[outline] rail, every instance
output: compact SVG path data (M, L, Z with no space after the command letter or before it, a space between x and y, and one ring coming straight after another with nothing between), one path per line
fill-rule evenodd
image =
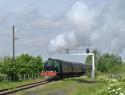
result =
M44 80L36 82L23 85L18 86L14 88L2 89L0 91L0 95L6 95L18 92L19 91L25 90L28 89L41 85L45 84L50 82L51 81L47 81Z

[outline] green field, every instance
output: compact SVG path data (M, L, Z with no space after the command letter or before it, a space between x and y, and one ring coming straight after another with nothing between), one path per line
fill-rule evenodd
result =
M21 81L13 82L7 82L3 83L5 82L0 82L0 89L12 88L16 88L14 87L18 86L30 83L42 80L44 78L38 78L34 79L29 79Z
M68 78L70 79L66 79L58 81L53 82L43 86L40 86L34 89L32 89L25 91L20 92L15 95L96 95L97 92L106 85L104 82L98 81L93 80L93 81L89 79L77 78Z

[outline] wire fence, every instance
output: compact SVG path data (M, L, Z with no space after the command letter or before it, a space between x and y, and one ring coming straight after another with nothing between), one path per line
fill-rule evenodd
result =
M33 79L43 77L39 74L41 73L36 73L32 74L21 74L17 76L8 76L4 75L0 76L0 82L13 82L22 81L28 79Z
M125 78L125 73L124 72L122 73L109 73L108 76L109 78L122 79L124 76Z
M113 73L98 73L97 76L106 76L107 78L114 79L119 79L117 80L125 79L125 73L123 72L119 72L121 73L117 72L119 73L115 72Z

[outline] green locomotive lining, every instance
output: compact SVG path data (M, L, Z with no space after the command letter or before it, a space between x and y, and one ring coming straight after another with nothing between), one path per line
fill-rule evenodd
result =
M47 63L48 64L51 66L54 66L54 70L52 71L60 72L60 64L58 63L61 63L56 60L54 60L50 59L52 60L48 60L44 63L44 67ZM44 69L45 71L45 68Z

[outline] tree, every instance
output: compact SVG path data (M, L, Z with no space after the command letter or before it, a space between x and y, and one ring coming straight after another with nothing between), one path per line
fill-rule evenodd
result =
M14 62L12 57L7 57L9 56L2 58L1 57L0 64L0 74L3 74L9 76L7 77L11 77L11 80L18 80L20 75L24 74L26 75L30 74L29 75L37 73L42 71L43 67L43 62L41 57L40 56L34 57L30 55L26 54L22 54L22 55L16 57Z
M102 57L101 55L97 64L97 70L103 72L108 71L106 72L110 72L112 68L113 70L115 66L120 65L122 64L122 60L120 56L112 54L106 53L107 54L103 54Z
M91 52L94 53L95 63L98 63L98 61L101 55L101 52L96 49ZM86 64L92 64L92 56L90 54L86 59L86 61L85 59Z
M111 72L112 70L112 72L116 70L118 66L122 64L122 60L120 56L108 53L102 54L100 54L102 53L97 50L94 50L93 52L95 55L95 67L97 71L106 72ZM92 64L92 60L91 56L88 56L86 59L86 64Z

